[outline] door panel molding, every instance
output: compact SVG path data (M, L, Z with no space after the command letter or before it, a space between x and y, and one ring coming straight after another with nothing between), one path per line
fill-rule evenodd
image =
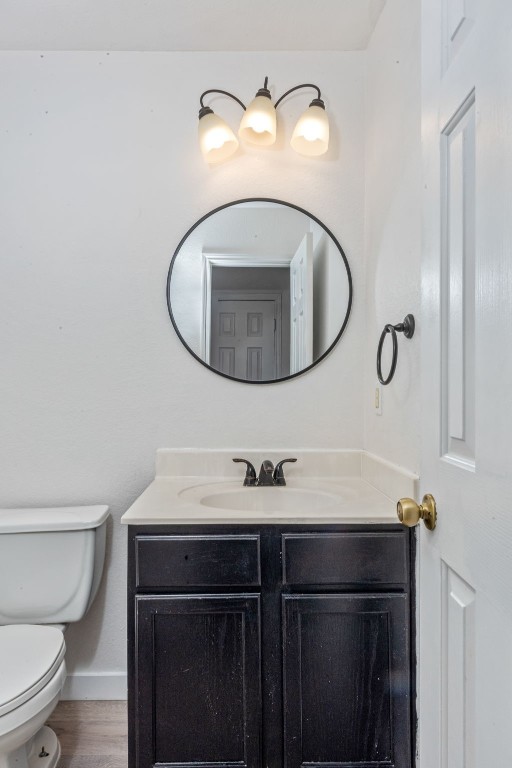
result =
M476 15L476 0L443 0L443 72L447 71L451 63L463 46L474 26Z
M476 591L449 566L445 561L441 560L442 606L442 729L443 737L442 768L474 768L474 756L475 682L475 613Z
M441 132L441 331L442 335L441 352L441 455L447 460L473 472L475 467L475 216L476 210L475 185L475 92L473 89Z

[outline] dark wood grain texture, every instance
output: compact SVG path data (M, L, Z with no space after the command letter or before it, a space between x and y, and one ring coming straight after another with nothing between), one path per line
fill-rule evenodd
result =
M136 587L210 587L237 586L241 587L260 586L259 536L229 535L171 535L158 537L146 536L136 538Z
M130 526L128 576L129 768L151 768L155 765L177 768L318 768L364 768L385 765L391 768L410 768L414 764L412 724L411 667L414 662L410 629L413 613L410 574L414 540L409 530L397 525L332 525L284 525Z
M287 533L283 535L283 583L291 585L347 585L354 584L372 587L379 584L405 584L408 579L406 553L407 539L402 533L373 532L359 533L334 533Z
M214 764L220 768L236 765L259 768L261 723L259 595L183 595L177 596L138 596L136 602L137 630L136 654L138 685L136 693L136 708L139 722L138 745L138 766L146 768L158 764L184 768L191 763L199 767Z
M283 597L284 629L284 654L285 768L300 768L303 764L340 768L356 764L362 768L373 768L384 765L405 768L409 765L410 721L407 627L408 621L408 598L405 594L381 595L287 595Z

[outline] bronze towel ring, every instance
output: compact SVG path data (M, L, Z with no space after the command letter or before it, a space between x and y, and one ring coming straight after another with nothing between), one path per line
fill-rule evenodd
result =
M403 332L404 336L409 339L414 335L415 327L415 322L413 314L409 314L405 317L403 322L396 325L386 324L383 330L379 341L377 353L377 373L379 382L384 386L390 383L394 375L397 363L398 351L397 332ZM382 350L387 333L390 333L392 338L392 345L393 345L391 366L387 378L383 378L381 366Z

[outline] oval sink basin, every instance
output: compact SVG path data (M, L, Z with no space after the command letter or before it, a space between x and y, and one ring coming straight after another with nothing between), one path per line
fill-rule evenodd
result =
M181 491L180 495L184 500L191 501L210 508L246 512L255 512L272 515L279 513L291 514L306 511L313 512L337 505L343 500L344 493L333 493L312 488L274 487L240 487L239 485L228 487L228 484L209 485L192 487Z

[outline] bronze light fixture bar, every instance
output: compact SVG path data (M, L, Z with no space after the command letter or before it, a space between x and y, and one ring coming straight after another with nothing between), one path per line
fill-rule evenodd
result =
M204 97L211 93L219 93L235 100L242 108L244 112L239 129L239 136L243 141L260 146L270 146L276 141L276 107L291 93L302 88L314 88L317 92L317 97L312 100L307 110L301 115L292 134L291 146L297 153L307 156L318 156L327 152L329 140L329 125L324 102L321 98L321 90L315 84L301 84L287 90L273 105L268 87L268 77L265 77L264 84L257 92L250 104L246 107L242 101L230 92L220 89L210 89L201 94L199 117L199 140L201 151L206 162L211 163L223 162L237 150L239 143L235 134L226 122L216 115L210 107L205 105L203 101Z

